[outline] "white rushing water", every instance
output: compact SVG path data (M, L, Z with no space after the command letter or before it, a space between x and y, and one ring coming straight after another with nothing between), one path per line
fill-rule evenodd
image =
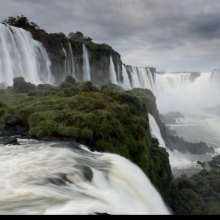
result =
M124 65L122 65L122 71L123 83L122 81L121 86L126 90L130 90L132 88L131 83L129 78L128 73Z
M150 89L154 94L156 91L156 87L154 77L155 79L154 72L153 74L149 68L142 68L132 67L131 74L130 72L131 81L130 81L127 69L122 67L122 73L123 77L125 80L124 84L122 84L122 87L126 90L136 88Z
M110 154L92 153L87 148L78 146L71 146L71 148L67 148L68 144L60 143L50 143L30 142L23 141L17 146L0 146L0 214L92 214L97 213L120 214L168 214L170 213L160 196L149 180L139 168L127 160L119 156Z
M32 38L31 34L23 29L10 26L4 24L0 24L0 83L8 85L13 85L13 79L20 76L25 78L25 80L31 82L35 84L46 83L52 83L52 75L50 69L51 64L46 51L40 42L36 41Z
M150 129L152 137L157 139L159 142L159 146L165 148L166 148L166 145L164 140L161 134L160 128L159 127L156 121L152 115L150 114L148 114Z
M87 49L85 45L83 43L83 80L86 81L91 81L91 76L90 67L89 54Z
M64 80L65 76L71 76L76 79L77 79L76 72L75 64L74 59L72 47L70 43L68 43L68 50L66 50L63 46L62 44L62 49L64 53L65 57L64 64L64 72L65 74L63 78Z
M68 55L66 50L63 46L63 44L61 44L62 50L65 58L64 61L64 70L63 81L68 74L67 69L67 63Z
M110 79L111 83L112 83L116 85L118 85L117 75L114 64L112 57L110 57L110 64L109 69Z
M68 75L70 75L74 77L75 79L76 77L76 73L74 59L72 47L70 43L68 43L68 50L67 65L67 71Z

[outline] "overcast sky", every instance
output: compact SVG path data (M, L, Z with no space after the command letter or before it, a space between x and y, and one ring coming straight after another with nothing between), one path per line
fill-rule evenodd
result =
M220 67L220 0L0 0L0 21L10 16L15 16L23 14L36 23L48 32L63 32L67 34L70 32L80 31L93 38L95 42L110 44L113 48L121 54L124 63L139 66L153 66L162 71L176 71L180 70L203 71L207 71Z

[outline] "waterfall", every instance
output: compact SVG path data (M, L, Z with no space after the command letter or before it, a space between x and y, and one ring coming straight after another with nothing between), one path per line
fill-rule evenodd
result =
M109 70L110 76L110 80L112 84L118 85L117 76L117 72L116 74L115 68L112 57L110 57L110 63Z
M103 153L91 152L84 146L75 144L71 146L64 143L48 143L33 141L19 140L20 145L8 146L0 146L0 167L1 165L0 173L1 177L0 184L0 214L11 214L15 215L20 214L29 214L33 215L46 214L93 214L97 213L120 214L170 214L161 197L144 173L135 165L126 159L116 155Z
M77 76L76 78L76 73L74 59L72 47L70 43L68 43L68 51L66 51L66 50L63 46L62 44L62 49L66 58L64 62L64 71L66 77L68 75L74 77L76 80Z
M197 114L203 111L208 108L214 107L220 103L219 98L220 94L219 83L220 81L218 80L219 74L215 70L214 72L190 73L172 73L156 74L157 95L158 101L158 106L161 113L165 113L171 111L178 111L184 114Z
M138 68L139 78L140 83L141 87L142 88L152 90L152 88L150 80L149 74L146 68Z
M149 120L150 129L152 137L157 139L159 142L159 146L165 148L166 148L166 145L164 140L161 134L160 128L159 127L156 121L152 115L150 114L148 114Z
M68 66L67 64L68 70L68 75L70 75L74 77L76 80L77 76L76 78L76 73L74 59L72 47L70 43L68 43L68 61L67 59Z
M212 81L218 82L219 84L220 80L220 69L217 69L213 71L211 77Z
M132 67L131 77L132 79L132 87L135 88L141 88L140 82L138 76L138 72L136 67Z
M156 74L156 78L157 84L159 91L164 91L168 89L178 88L179 87L183 85L190 84L188 83L193 83L194 81L200 77L200 73L167 73L159 74L160 73Z
M89 56L88 51L85 45L83 43L83 80L86 81L91 81L90 65Z
M156 94L157 88L156 90L155 77L156 77L154 73L153 74L149 68L146 68L148 77L150 83L150 87L151 89L150 90L154 93L152 94Z
M65 58L64 63L64 75L63 79L68 75L67 70L67 55L68 57L66 49L64 48L62 42L61 45Z
M20 28L13 27L5 24L0 24L0 83L3 83L7 85L13 85L13 78L18 77L24 77L26 81L31 82L35 84L46 83L52 83L52 75L50 69L51 64L46 51L40 42L33 39L30 33Z
M122 65L122 69L123 83L120 85L126 90L130 90L132 88L131 85L127 70L126 69L124 65Z

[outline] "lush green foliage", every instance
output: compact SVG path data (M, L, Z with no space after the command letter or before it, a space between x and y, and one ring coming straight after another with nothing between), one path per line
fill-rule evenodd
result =
M36 23L32 22L29 21L28 18L23 15L15 17L9 17L9 18L4 20L4 23L6 23L12 26L20 27L26 29L31 29L35 30L34 29L38 30L40 29L38 25Z
M213 214L220 215L220 172L218 168L209 172L205 171L205 170L198 174L197 174L190 178L184 177L179 178L173 182L171 189L171 196L170 198L171 206L175 214L181 214L186 215L190 214L194 215L198 214L199 215L215 215Z
M24 81L24 78L15 78L13 87L1 91L0 100L0 130L1 134L19 134L26 131L31 137L40 139L58 137L62 139L69 138L88 145L93 149L100 151L115 153L119 154L131 160L141 167L149 176L163 194L167 193L171 179L172 178L167 153L156 144L152 140L149 129L147 106L145 100L128 92L120 93L107 86L103 87L100 91L89 82L76 82L72 77L68 76L63 83L56 87L49 85L43 85L35 86Z

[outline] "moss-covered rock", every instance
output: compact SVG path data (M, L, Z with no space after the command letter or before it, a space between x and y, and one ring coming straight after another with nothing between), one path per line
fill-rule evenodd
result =
M17 135L20 130L25 131L33 138L41 139L58 137L61 139L70 138L81 143L88 145L92 149L105 152L116 153L129 159L138 165L150 178L163 195L167 195L172 177L167 152L163 149L159 148L151 136L149 127L148 116L148 102L144 99L129 92L118 92L106 86L99 90L90 82L84 82L78 83L72 77L67 77L64 82L57 87L48 85L40 85L35 88L35 93L29 94L29 90L24 90L23 93L15 93L15 86L4 91L0 98L0 132L3 134L12 131Z

